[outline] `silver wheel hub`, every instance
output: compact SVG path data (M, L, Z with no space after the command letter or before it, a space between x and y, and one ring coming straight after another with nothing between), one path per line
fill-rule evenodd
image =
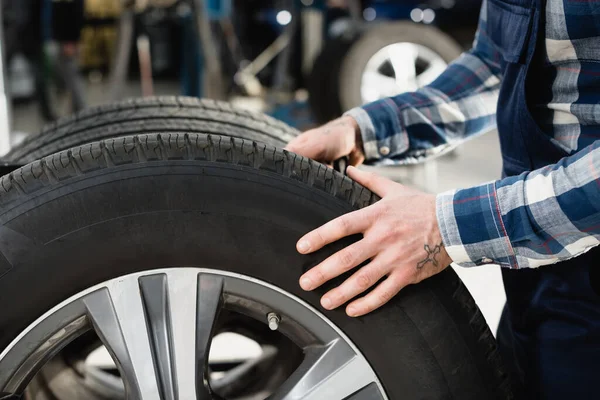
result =
M383 389L368 361L341 331L315 309L300 299L266 282L229 272L195 268L173 268L136 273L110 280L79 293L50 310L27 328L0 355L0 393L21 393L38 370L71 341L91 329L95 331L114 360L124 384L127 399L146 400L205 399L220 398L213 393L208 375L208 356L217 318L222 309L235 310L273 327L273 315L277 315L277 329L304 350L304 360L282 385L269 394L269 399L386 399Z
M432 82L436 78L446 69L447 64L439 54L424 46L413 43L402 42L389 45L381 49L370 58L363 73L361 81L361 97L363 104L409 91L413 91Z

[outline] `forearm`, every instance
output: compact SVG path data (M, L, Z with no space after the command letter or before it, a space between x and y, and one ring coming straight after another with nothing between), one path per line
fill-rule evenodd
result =
M466 53L462 59L470 58L470 67L465 66L464 62L450 66L444 75L431 85L414 92L402 94L398 96L381 100L350 111L346 113L357 120L362 137L367 163L411 163L421 161L427 157L441 152L458 144L462 141L492 130L495 126L495 115L499 80L494 76L489 76L486 84L480 82L470 89L455 96L448 95L452 90L441 91L440 86L452 86L456 88L460 86L461 76L467 80L469 75L463 71L467 68L486 65Z
M515 177L508 178L476 187L440 194L437 198L436 210L440 229L445 247L452 260L462 266L471 266L494 263L508 268L533 268L566 260L579 255L600 243L600 166L600 140L576 154L566 157L556 164Z

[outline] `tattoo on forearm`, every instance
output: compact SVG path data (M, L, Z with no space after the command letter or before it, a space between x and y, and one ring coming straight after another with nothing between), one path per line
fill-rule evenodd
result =
M440 266L436 257L440 254L443 244L444 243L440 243L431 249L430 245L426 244L424 245L424 249L427 254L426 258L417 263L417 269L421 269L429 263L433 264L436 268Z

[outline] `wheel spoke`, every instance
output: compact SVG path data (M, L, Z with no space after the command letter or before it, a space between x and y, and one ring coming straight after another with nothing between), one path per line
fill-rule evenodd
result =
M399 93L398 87L394 78L385 75L377 71L365 71L361 85L361 91L362 97L365 102L370 102Z
M110 291L106 288L101 289L87 296L83 300L94 328L114 359L124 381L127 398L133 400L160 400L150 345L147 332L144 328L145 324L141 300L136 282L132 280L124 280L116 291Z
M385 91L394 90L395 82L394 78L387 76L376 71L367 71L364 75L364 84L365 84L381 92Z
M382 400L384 399L379 388L375 382L374 382L356 392L343 400Z
M196 399L196 380L197 376L195 351L196 341L196 327L197 281L185 275L171 274L168 277L168 287L169 305L173 343L174 377L174 385L177 391L178 399Z
M169 306L169 298L168 293L167 278L165 274L143 276L138 280L142 296L148 330L151 337L151 342L154 360L156 360L156 370L162 400L177 400L175 381L174 369L174 360L172 356L173 347L172 328Z
M298 399L309 400L343 398L360 393L360 390L376 380L372 373L369 364L361 357L357 357L355 352L343 340L337 339L327 345L323 346L314 346L307 349L304 361L288 379L269 400L293 400Z
M119 281L109 287L94 292L83 299L95 329L117 365L123 378L128 400L145 400L212 399L207 378L207 366L214 325L221 305L223 279L209 274L198 274L198 280L190 280L188 275L180 275L185 279L178 279L179 275L154 274L135 279Z
M389 46L388 50L388 54L395 76L395 81L401 92L416 90L417 89L416 78L416 63L418 55L417 49L413 44L407 43L400 43Z
M208 358L216 320L222 304L223 279L209 274L200 274L198 278L197 312L196 353L196 365L197 363L196 382L197 394L199 400L209 400L213 398L210 393L208 381Z

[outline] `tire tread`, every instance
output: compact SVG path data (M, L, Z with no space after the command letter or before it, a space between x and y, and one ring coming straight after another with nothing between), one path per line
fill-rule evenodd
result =
M128 99L120 102L92 107L73 115L61 118L49 124L38 134L29 136L6 155L3 159L17 163L27 163L65 149L86 143L111 137L137 134L141 132L177 132L220 133L227 130L233 137L237 134L283 147L289 140L298 135L298 131L284 123L266 115L236 108L228 103L213 100L176 96L160 96L155 97Z

